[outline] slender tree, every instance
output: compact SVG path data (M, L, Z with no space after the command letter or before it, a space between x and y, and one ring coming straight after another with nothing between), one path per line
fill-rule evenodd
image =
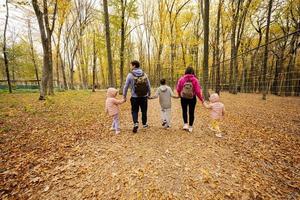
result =
M36 79L37 82L39 87L40 87L40 83L39 76L38 67L36 61L34 50L32 35L31 28L31 24L29 19L28 22L28 37L30 45L30 48L31 58L34 66Z
M224 0L219 0L218 11L217 16L217 20L216 37L216 85L215 92L219 94L221 89L220 82L220 45L219 47L220 39L220 24L221 12L223 1Z
M203 65L203 91L205 99L207 99L209 98L208 85L208 68L209 62L208 64L209 48L209 0L204 0L204 14L203 18L204 24L204 46Z
M104 17L105 21L105 30L106 40L107 58L109 74L109 86L113 86L115 85L114 80L113 64L112 59L111 45L110 36L110 25L109 18L108 7L107 0L103 0Z
M6 74L7 80L8 85L9 93L12 93L12 88L10 79L9 68L9 62L7 53L7 49L6 36L8 23L9 13L8 0L6 0L5 7L6 5L6 14L4 30L3 41L3 47L4 61Z
M92 84L92 92L95 92L96 82L95 84L96 78L96 65L97 57L96 46L95 31L93 33L93 72L92 77L93 75Z
M267 22L265 40L264 56L263 63L263 87L263 95L262 99L265 100L266 100L266 97L268 86L266 78L268 65L268 52L269 34L270 22L272 10L272 6L273 0L269 0L268 11Z

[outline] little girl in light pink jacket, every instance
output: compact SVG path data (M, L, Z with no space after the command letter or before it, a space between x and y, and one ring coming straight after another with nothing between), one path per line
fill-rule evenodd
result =
M115 131L116 135L120 133L120 129L119 112L119 105L124 103L125 101L125 99L119 100L116 98L118 91L117 89L113 88L108 88L107 92L107 96L105 110L109 115L110 116L112 116L113 120L112 126L110 130Z
M206 103L205 101L204 105L206 108L211 109L211 123L209 127L212 130L217 132L216 136L218 137L222 137L221 131L219 127L219 123L223 118L225 114L225 108L224 104L220 102L219 94L215 93L209 96L211 97L209 99L210 103Z

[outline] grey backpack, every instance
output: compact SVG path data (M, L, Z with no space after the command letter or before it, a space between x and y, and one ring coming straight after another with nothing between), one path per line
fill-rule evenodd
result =
M184 98L189 99L193 99L194 95L194 90L193 85L191 81L186 81L184 84L183 88L181 92L181 97Z

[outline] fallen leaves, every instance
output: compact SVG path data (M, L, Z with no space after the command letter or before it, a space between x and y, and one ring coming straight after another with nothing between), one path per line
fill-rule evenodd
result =
M149 123L151 127L147 130L140 129L137 135L131 135L131 121L129 103L121 106L121 121L122 133L117 137L108 130L112 120L103 113L105 94L100 92L92 93L84 91L76 92L57 93L43 102L36 101L36 94L22 94L4 95L0 97L0 144L1 150L0 177L0 195L2 199L55 199L59 198L76 199L219 199L298 199L300 194L299 135L299 98L283 98L271 96L272 101L265 103L260 101L260 96L252 94L241 94L237 95L221 94L228 114L221 126L226 134L222 140L218 139L208 130L209 112L198 105L196 112L196 122L193 134L188 134L181 130L181 118L179 101L174 100L173 105L172 128L168 130L161 129L158 108L158 102L154 100L149 102L149 114Z

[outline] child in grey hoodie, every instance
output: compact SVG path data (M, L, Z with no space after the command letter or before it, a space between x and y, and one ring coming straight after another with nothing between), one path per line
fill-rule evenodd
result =
M150 99L154 99L159 97L159 101L161 108L161 113L162 125L164 128L168 128L172 125L170 125L171 117L171 97L174 98L180 98L177 96L175 96L172 90L169 86L166 85L166 81L165 79L161 79L160 82L161 85L160 86L156 91L155 95L151 97L150 98Z

